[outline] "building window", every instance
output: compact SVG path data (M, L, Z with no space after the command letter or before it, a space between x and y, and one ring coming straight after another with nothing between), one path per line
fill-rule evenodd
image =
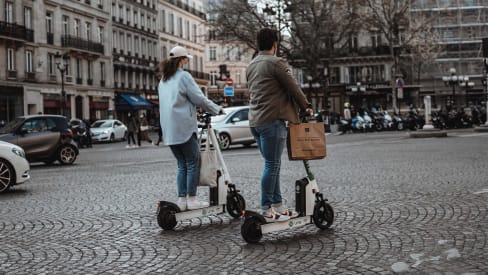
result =
M63 15L62 23L63 25L63 35L69 35L69 17L65 15Z
M99 43L103 44L104 42L104 27L100 26L98 26L98 35L97 33L98 39L98 43Z
M87 71L88 79L93 79L93 65L92 61L88 61Z
M52 14L51 12L47 12L46 15L46 29L47 33L53 33L52 24Z
M190 23L189 21L185 21L186 33L186 39L189 40L190 40Z
M5 21L8 23L13 23L14 20L13 15L14 15L13 11L13 3L8 1L6 2L5 3Z
M141 28L144 28L145 26L145 17L143 13L141 13L140 16L140 22Z
M128 7L126 10L126 20L127 24L130 24L131 20L131 16L129 15L131 15L130 10Z
M127 48L128 52L132 52L132 36L128 34L127 37Z
M139 53L139 39L140 38L136 37L134 39L134 50L136 54Z
M124 14L123 16L124 8L122 5L119 5L119 11L118 16L119 18L123 18Z
M119 48L123 50L124 48L125 50L125 36L124 38L125 34L122 32L120 32L119 35Z
M31 22L32 16L32 9L29 7L24 7L24 26L28 29L32 29L32 20Z
M74 34L76 37L80 37L80 21L79 19L75 19L74 22Z
M165 10L162 10L161 13L161 31L166 32L166 15Z
M105 64L104 62L100 62L100 80L103 81L105 80Z
M171 34L174 34L174 15L172 14L170 14L169 19L169 30Z
M114 49L118 48L117 37L117 32L115 31L113 31L113 47Z
M179 37L183 37L183 25L182 18L180 17L178 17L177 24L178 31L178 35Z
M33 72L33 66L32 55L32 51L26 51L25 54L25 66L26 72L31 73Z
M379 33L372 33L371 35L371 39L372 47L375 48L379 47L381 44L381 34Z
M134 10L133 16L134 26L137 26L138 22L138 15L137 11Z
M78 59L77 57L76 62L76 74L77 78L82 78L82 64L81 59Z
M65 73L67 76L71 76L72 74L71 64L71 60L68 56L68 58L65 58L64 60L66 67L66 69Z
M193 33L192 31L193 38L193 42L197 42L197 28L196 24L193 24Z
M48 54L48 69L49 75L55 75L55 59L53 54Z
M216 47L210 47L209 50L209 57L210 61L216 61L217 57L216 59Z
M114 1L112 4L112 17L116 17L116 5Z
M85 22L85 36L88 41L91 41L92 40L91 33L91 23Z
M7 48L7 70L10 71L15 71L15 53L14 49L10 48Z

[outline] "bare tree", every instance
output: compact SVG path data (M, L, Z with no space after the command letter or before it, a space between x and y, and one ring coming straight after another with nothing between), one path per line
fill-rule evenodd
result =
M243 42L250 48L257 50L256 35L262 27L273 27L279 30L280 38L279 55L285 58L294 66L300 68L316 82L322 82L326 80L323 73L326 66L332 61L334 50L346 45L341 44L345 38L358 23L357 3L359 0L350 1L336 0L291 0L261 1L227 0L216 6L209 12L220 15L211 23L210 28L216 31L221 39L225 41L237 40Z
M439 49L435 47L436 41L430 39L427 41L425 34L432 33L432 19L425 15L412 17L410 11L412 0L363 0L364 9L361 15L362 22L366 28L380 32L385 38L390 51L392 63L391 80L393 99L393 109L398 112L395 78L400 74L399 65L400 58L411 58L414 56L421 58L423 54L429 52L428 56L423 56L431 59L433 54ZM423 42L428 42L423 49L420 48Z

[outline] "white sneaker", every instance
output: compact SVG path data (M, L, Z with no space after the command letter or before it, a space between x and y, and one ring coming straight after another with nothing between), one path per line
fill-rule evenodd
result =
M126 148L131 148L131 146L130 145L126 145L125 149Z
M177 205L180 209L181 211L185 211L187 208L187 198L185 197L178 197Z
M209 205L209 203L207 202L199 201L196 196L189 196L187 202L187 208L190 210L198 209L208 207Z
M272 207L268 208L270 209L264 210L263 210L262 214L266 221L267 222L269 223L274 222L278 222L285 221L290 219L290 216L286 215L281 215L275 211L276 210Z

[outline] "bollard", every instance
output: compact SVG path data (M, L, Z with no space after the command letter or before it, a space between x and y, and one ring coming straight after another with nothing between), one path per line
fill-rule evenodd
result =
M429 96L425 96L424 99L424 103L425 109L424 107L425 113L425 123L423 127L423 130L430 130L434 129L433 125L432 125L430 117L431 115L431 97Z

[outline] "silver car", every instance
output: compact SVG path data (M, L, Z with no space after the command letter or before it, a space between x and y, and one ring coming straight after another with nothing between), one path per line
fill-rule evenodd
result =
M249 146L255 143L255 140L250 130L248 115L249 110L249 106L240 106L236 107L232 107L224 108L223 110L225 114L221 115L212 116L211 120L211 124L212 128L218 131L221 144L221 149L224 150L229 149L230 145L238 144L242 144L245 146ZM201 137L205 140L206 136Z
M91 126L92 141L97 142L113 142L116 140L125 140L127 133L127 128L121 121L113 119L109 119L105 120L96 120Z

